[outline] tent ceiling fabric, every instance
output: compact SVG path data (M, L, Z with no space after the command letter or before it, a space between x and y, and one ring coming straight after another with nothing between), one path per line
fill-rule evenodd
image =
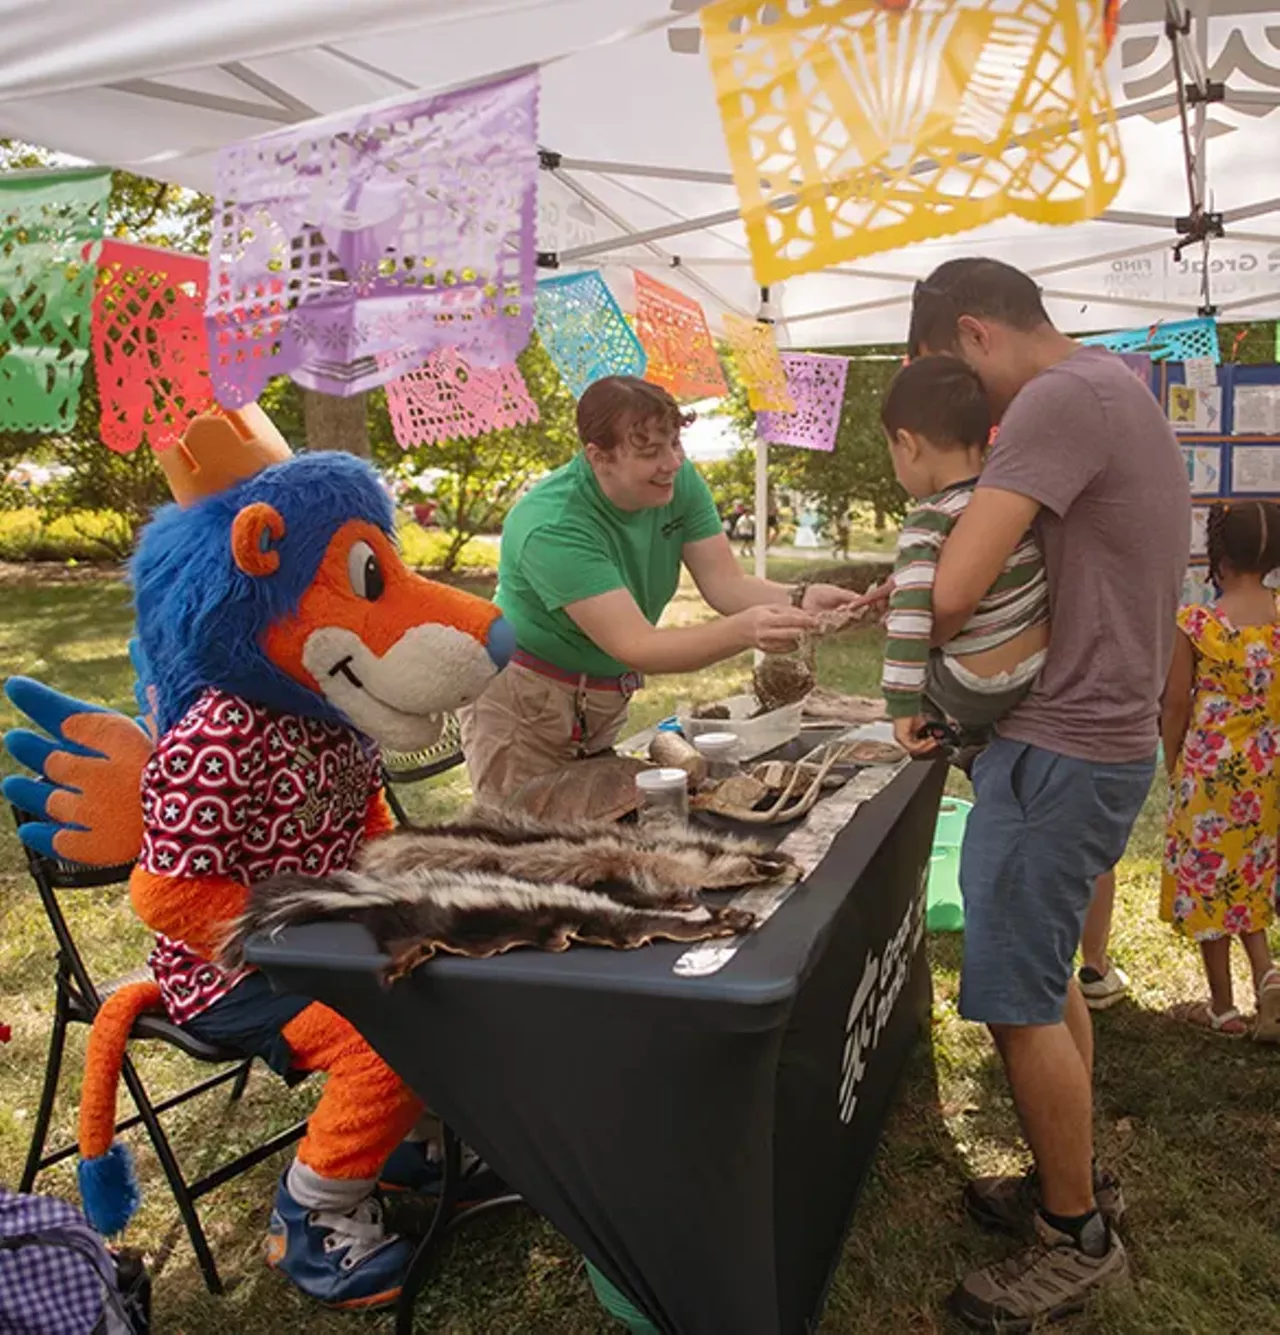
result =
M544 61L540 140L563 164L541 174L540 247L581 255L565 267L602 267L625 309L631 302L629 270L640 266L702 300L714 322L725 309L753 315L758 305L709 73L699 49L698 0L429 0L181 0L165 7L141 0L0 0L5 36L0 55L0 134L209 190L218 147L315 117ZM1127 163L1125 186L1104 219L1059 230L1006 220L954 239L917 244L859 264L790 280L774 296L782 343L814 347L902 340L911 283L948 257L995 254L1040 275L1055 319L1071 332L1127 327L1194 315L1200 303L1198 245L1173 260L1174 218L1189 211L1163 0L1126 0L1111 60L1111 81ZM1211 243L1211 294L1224 319L1280 317L1280 197L1274 166L1280 119L1280 0L1188 0L1209 78L1226 83L1227 101L1207 108L1209 206L1226 214L1228 238ZM681 231L686 220L720 217L719 224Z

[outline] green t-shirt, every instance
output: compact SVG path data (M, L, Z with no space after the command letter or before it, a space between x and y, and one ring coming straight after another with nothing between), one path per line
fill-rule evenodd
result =
M684 544L704 540L723 531L709 488L689 460L677 472L672 502L664 506L629 513L606 499L583 452L572 461L536 483L512 509L503 528L496 603L513 628L519 648L564 670L596 676L618 676L629 669L596 646L563 610L569 604L623 588L628 589L648 620L655 625L678 588Z

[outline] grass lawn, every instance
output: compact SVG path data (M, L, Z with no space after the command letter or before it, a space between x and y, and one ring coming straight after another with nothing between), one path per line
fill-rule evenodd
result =
M1178 1027L1162 1017L1168 1003L1200 994L1197 962L1154 917L1161 818L1154 794L1121 867L1115 953L1134 979L1133 999L1098 1019L1098 1130L1100 1158L1123 1174L1132 1207L1127 1231L1138 1287L1061 1328L1090 1335L1273 1335L1280 1330L1280 1053L1218 1041ZM960 1272L1005 1250L964 1221L958 1200L966 1175L1019 1168L1024 1160L1006 1087L985 1034L956 1017L959 938L931 940L935 1001L931 1043L917 1054L854 1226L820 1329L826 1335L916 1335L953 1330L941 1303ZM208 1298L149 1149L139 1149L146 1199L127 1240L148 1249L157 1268L155 1329L162 1335L266 1335L296 1327L319 1333L375 1328L362 1317L322 1313L263 1267L261 1242L279 1163L272 1163L205 1198L202 1212L230 1293ZM457 1237L419 1311L418 1330L456 1335L585 1335L617 1329L595 1304L576 1253L551 1227L515 1215L480 1222ZM132 676L124 648L131 621L125 588L111 579L0 586L0 676L23 671L88 700L131 709ZM11 832L0 833L0 1022L12 1025L13 1040L0 1050L0 1181L16 1183L35 1106L50 1011L51 941ZM256 1073L241 1107L232 1110L217 1093L166 1120L193 1176L308 1109L315 1093L305 1085L291 1093L266 1073ZM71 923L104 976L137 967L149 944L120 890L71 896ZM866 634L823 647L822 679L834 686L869 692L876 684L878 641ZM688 680L656 679L635 703L636 727L666 715L689 688ZM55 1128L59 1139L73 1133L83 1034L73 1034ZM143 1074L157 1093L191 1076L182 1058L144 1052ZM750 672L745 658L702 675L695 692L708 698L739 686ZM454 777L417 796L422 815L447 809L465 798L464 781ZM63 1166L42 1178L41 1189L74 1196L73 1173ZM701 615L697 599L686 590L671 610L675 620ZM0 728L15 721L0 705ZM682 1184L671 1184L676 1209Z

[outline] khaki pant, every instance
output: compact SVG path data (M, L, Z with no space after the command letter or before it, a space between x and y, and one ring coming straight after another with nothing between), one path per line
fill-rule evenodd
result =
M544 676L515 663L507 666L475 704L459 712L462 744L475 799L493 802L502 801L528 780L557 771L577 761L612 749L626 721L629 700L620 692L586 690ZM580 707L585 724L585 738L574 740L575 718Z

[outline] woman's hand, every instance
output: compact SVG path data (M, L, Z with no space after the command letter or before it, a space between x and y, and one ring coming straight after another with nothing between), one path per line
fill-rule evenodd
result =
M761 604L742 611L727 619L741 630L744 646L766 653L785 653L794 651L803 635L817 630L817 621L810 612L776 604Z

